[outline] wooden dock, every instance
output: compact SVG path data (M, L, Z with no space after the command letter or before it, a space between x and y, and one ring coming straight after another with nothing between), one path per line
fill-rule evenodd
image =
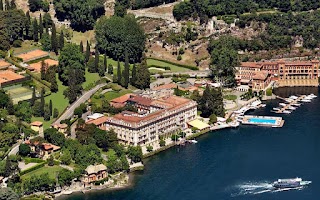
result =
M288 102L288 103L287 105L282 107L279 111L276 111L276 113L283 113L283 111L287 110L289 107L297 103L301 100L305 98L306 96L307 95L303 95L299 96L296 100L291 101L293 102ZM279 98L285 100L287 100L281 97L276 96L278 97L276 98Z

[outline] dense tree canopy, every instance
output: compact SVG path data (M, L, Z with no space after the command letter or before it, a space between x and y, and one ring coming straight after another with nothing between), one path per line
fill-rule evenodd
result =
M198 110L201 111L201 116L204 117L209 117L213 114L217 116L224 117L225 112L224 114L223 100L222 93L220 88L211 88L208 86L207 86L203 93L203 96L199 99L198 104Z
M0 11L0 50L7 50L10 48L10 44L13 44L14 41L23 38L23 32L25 25L26 18L25 15L22 10L13 9L13 10Z
M106 53L110 57L116 60L125 60L125 51L127 50L130 63L131 62L139 62L143 52L145 44L145 35L143 29L139 25L136 20L133 16L126 16L123 18L115 16L109 18L105 17L101 18L97 23L96 28L96 39L98 48L100 53Z
M70 20L71 24L71 27L79 31L84 31L93 29L94 25L96 21L100 16L104 15L105 11L104 6L105 0L54 0L55 9L57 18L62 21L66 19Z
M304 11L316 9L320 7L320 2L315 0L310 1L310 0L254 0L192 0L188 1L184 1L174 6L173 14L177 20L185 19L192 17L200 17L201 21L205 22L209 17L221 15L230 15L234 14L239 15L243 13L255 11L259 9L271 9L276 8L282 12L295 11Z

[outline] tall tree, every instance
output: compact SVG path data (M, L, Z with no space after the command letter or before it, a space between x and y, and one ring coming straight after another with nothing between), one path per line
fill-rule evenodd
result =
M33 106L36 100L36 89L34 85L33 88L32 97L30 101L31 106Z
M131 84L131 85L135 85L137 77L136 78L137 74L137 71L136 66L134 63L133 65L131 78L131 82L130 80Z
M49 105L49 111L51 117L52 115L53 109L52 100L50 98Z
M9 0L5 0L5 10L10 10L10 4Z
M51 35L51 50L57 54L58 54L58 43L56 33L56 28L54 24L52 24Z
M83 43L81 40L80 44L79 48L80 46L80 52L84 52Z
M0 11L3 11L3 0L0 0Z
M30 31L29 33L31 25L31 20L29 11L27 11L26 14L25 29L25 35L26 39L29 39L30 37Z
M85 56L85 62L88 62L90 57L90 45L88 41L87 42Z
M130 76L129 71L130 66L129 63L128 52L129 51L125 50L125 60L124 69L124 73L122 75L124 79L123 87L124 86L126 88L128 88L129 80L129 74Z
M40 104L40 108L41 116L44 116L45 100L44 98L45 92L44 88L41 89Z
M51 82L50 88L51 92L57 92L58 90L58 86L56 78L51 79L51 80L50 84Z
M81 93L81 89L82 89L81 85L77 84L77 79L78 73L75 68L76 67L72 67L70 70L69 68L68 87L64 92L64 95L69 99L69 103L73 103Z
M32 24L33 24L33 39L36 43L37 42L39 38L38 35L38 23L35 17Z
M46 65L46 64L42 59L41 64L40 72L41 76L41 79L44 80L46 79L46 70L47 72Z
M99 76L101 77L105 75L107 68L107 57L105 53L104 56L103 65L100 66L99 71Z
M43 21L41 13L40 12L39 21L39 28L40 40L42 38L44 26L43 28Z
M59 46L60 50L62 50L64 46L64 34L62 30L61 30L59 38Z
M94 68L94 72L97 72L99 68L99 52L97 46L95 49L95 57Z
M147 66L145 54L142 59L142 61L140 65L138 66L137 71L136 79L135 83L135 87L139 88L140 89L145 89L150 87L150 73Z
M122 79L121 73L121 69L120 62L118 59L117 66L117 82L120 86L121 82L121 77Z

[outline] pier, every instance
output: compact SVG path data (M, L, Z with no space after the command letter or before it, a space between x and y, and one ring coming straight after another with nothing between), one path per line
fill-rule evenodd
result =
M287 105L282 107L280 110L276 111L276 113L282 113L286 110L291 106L293 106L293 105L298 103L300 101L306 97L306 95L302 95L300 96L296 99L290 102L289 101ZM280 98L282 99L286 101L288 101L284 98Z

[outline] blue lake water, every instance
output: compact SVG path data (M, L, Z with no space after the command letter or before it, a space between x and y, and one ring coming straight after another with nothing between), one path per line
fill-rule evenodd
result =
M187 145L183 147L175 147L146 160L144 172L133 174L133 187L115 191L101 191L84 194L75 194L64 198L71 200L175 200L196 200L219 199L248 200L255 199L264 200L271 199L275 200L298 199L320 199L320 98L316 98L310 103L306 103L290 114L282 114L286 124L281 128L274 128L251 126L241 126L236 129L227 129L209 133L197 138L198 143ZM299 190L279 191L270 191L270 184L279 178L294 178L300 177L313 183ZM319 96L318 88L283 88L276 91L279 96L287 97L292 94L308 94L313 93ZM278 105L278 100L267 101L267 106L247 114L279 116L280 114L271 113L270 110Z

